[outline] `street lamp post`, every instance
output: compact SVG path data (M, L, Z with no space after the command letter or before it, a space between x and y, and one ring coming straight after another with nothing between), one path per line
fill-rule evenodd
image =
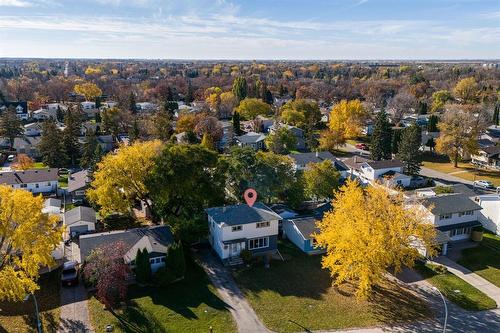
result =
M37 332L39 333L43 333L42 328L42 327L39 315L39 311L37 301L35 296L33 293L29 293L24 299L24 301L26 301L28 300L30 296L32 296L34 301L35 306L35 310L37 323Z
M448 316L448 311L446 301L443 295L438 288L434 287L433 286L433 290L437 291L441 297L442 300L444 305L445 311L445 316L443 328L443 333L447 332L446 331L447 322Z

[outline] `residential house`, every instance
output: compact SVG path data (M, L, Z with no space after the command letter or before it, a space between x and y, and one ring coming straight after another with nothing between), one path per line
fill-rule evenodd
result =
M54 198L49 198L44 201L44 206L42 209L42 213L46 213L47 214L60 216L61 212L61 207L62 203L61 200Z
M80 206L72 209L64 213L63 218L63 223L66 227L66 230L71 237L73 237L91 232L95 230L95 225L97 222L96 214L95 210L89 207Z
M488 146L486 147L482 147L479 149L477 154L471 154L471 163L475 164L482 167L493 169L500 170L500 146Z
M480 226L479 217L479 211L483 208L466 195L461 193L454 193L452 194L445 194L428 197L418 200L426 215L427 221L435 226L438 232L438 236L441 240L441 254L446 255L449 243L465 240L470 238L473 227Z
M28 120L29 116L28 107L28 105L26 101L3 101L5 102L0 102L0 114L1 114L10 108L14 108L15 111L18 118L22 120Z
M500 194L495 194L493 195L480 195L475 197L474 201L482 207L482 210L478 214L479 220L484 228L500 236Z
M317 246L314 234L319 233L319 228L317 225L318 221L316 217L303 217L299 218L296 218L283 221L283 236L288 239L293 243L301 250L306 253L310 255L324 253L325 249Z
M96 109L96 105L95 102L87 101L83 101L85 102L81 102L80 104L83 111L88 110L92 110Z
M112 135L99 135L97 138L98 142L102 149L105 153L112 151L115 147L115 142Z
M292 126L285 124L279 124L278 126L275 122L273 125L269 127L269 133L274 133L274 132L277 128L277 126L280 127L286 127L293 135L296 139L296 149L300 151L302 151L306 149L306 144L304 136L304 131L298 127Z
M266 137L265 136L264 134L252 132L239 136L235 136L236 144L242 147L250 147L254 149L255 150L263 150L265 147L264 141Z
M41 121L51 119L56 119L57 117L57 110L53 111L46 109L43 108L33 111L31 117L35 120Z
M34 169L22 171L10 171L0 172L0 184L6 184L18 189L24 189L36 194L41 193L45 194L56 193L58 186L58 169L54 168L47 169Z
M299 153L287 155L293 160L294 170L305 170L310 163L320 163L326 160L331 161L334 166L340 173L342 178L346 178L349 169L341 160L337 159L334 155L327 151L323 151L319 152Z
M297 217L299 214L285 205L283 204L275 204L269 207L283 219L291 219Z
M70 174L68 178L68 184L67 191L69 195L71 195L72 199L84 199L85 197L86 190L89 188L91 180L90 178L90 174L88 170L83 170L78 172Z
M24 125L24 135L30 137L40 136L42 131L42 127L40 123L32 123Z
M137 251L146 249L148 252L151 269L154 273L160 268L165 266L167 252L169 247L174 244L174 238L169 226L163 225L159 226L114 231L99 233L83 235L79 237L81 262L84 262L87 257L91 254L94 249L116 243L121 242L125 247L124 261L132 268L134 268Z
M254 255L266 255L275 253L277 250L277 241L281 217L263 203L257 202L251 207L245 204L210 208L206 209L209 228L209 241L214 250L225 263L230 264L236 264L241 263L240 254L242 250L248 250Z
M136 103L136 110L139 112L145 112L145 113L149 112L153 112L157 110L158 108L159 107L155 104L148 102L139 102L141 103Z
M344 163L349 169L349 175L352 177L356 177L364 184L379 182L391 186L409 187L411 183L411 176L405 175L403 172L403 163L398 160L386 160L374 161L358 156L353 157L345 160Z

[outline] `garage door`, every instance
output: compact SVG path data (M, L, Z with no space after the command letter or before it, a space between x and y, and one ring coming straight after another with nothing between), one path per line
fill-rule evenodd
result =
M69 230L71 235L78 234L87 233L88 231L88 226L84 225L80 225L82 226L78 226L70 227Z

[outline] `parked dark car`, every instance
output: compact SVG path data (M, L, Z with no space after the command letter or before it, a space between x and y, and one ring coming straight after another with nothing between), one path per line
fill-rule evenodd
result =
M78 264L76 261L69 261L65 263L64 262L61 277L61 282L63 286L74 286L78 284L79 283Z

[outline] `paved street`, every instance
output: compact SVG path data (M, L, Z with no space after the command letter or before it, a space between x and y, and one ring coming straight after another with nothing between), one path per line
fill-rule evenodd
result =
M201 263L218 292L221 298L229 305L229 309L237 325L238 331L240 333L270 333L271 331L267 329L258 317L253 309L247 301L228 270L208 251L204 251L200 255Z

